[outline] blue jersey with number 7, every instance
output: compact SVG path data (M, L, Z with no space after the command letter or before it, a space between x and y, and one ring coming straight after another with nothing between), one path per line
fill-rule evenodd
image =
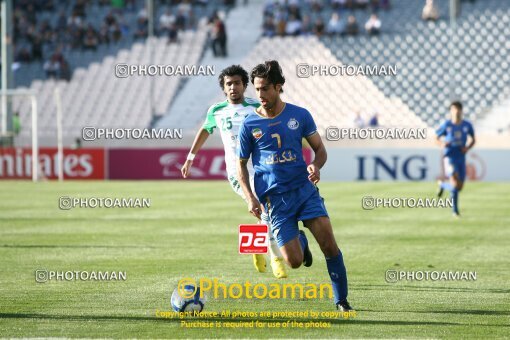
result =
M256 194L262 202L268 194L283 193L300 187L308 182L308 174L302 151L302 138L310 136L317 132L317 127L309 111L301 107L287 103L282 112L275 117L269 118L260 115L254 111L243 122L238 135L239 141L237 152L239 158L248 160L251 156L255 172L254 181Z

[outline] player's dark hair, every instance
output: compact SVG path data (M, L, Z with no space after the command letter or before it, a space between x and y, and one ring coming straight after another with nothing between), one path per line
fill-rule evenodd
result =
M225 88L224 87L224 80L225 76L229 76L230 77L235 76L237 75L241 77L244 88L245 87L249 84L248 83L249 79L247 71L240 65L232 65L222 70L218 78L221 89Z
M251 83L254 84L254 79L257 77L265 79L275 86L278 84L283 85L285 81L282 70L279 64L276 60L265 61L265 64L260 64L254 67L250 75ZM280 89L280 93L282 93L284 89Z
M450 109L452 106L457 108L457 110L462 111L463 107L461 102L459 101L455 101L450 104Z

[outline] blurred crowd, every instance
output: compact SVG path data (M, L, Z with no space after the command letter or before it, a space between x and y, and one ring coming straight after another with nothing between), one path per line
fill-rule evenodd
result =
M145 1L129 0L77 0L73 1L39 0L13 0L14 58L14 63L25 63L38 62L42 64L47 76L64 79L69 79L71 73L69 63L64 56L69 51L73 50L82 51L86 50L95 51L101 45L117 44L122 41L130 41L147 38L149 31L148 15L145 5ZM208 6L208 0L155 0L155 7L166 6L166 10L162 14L155 18L155 35L168 37L169 42L176 42L180 30L195 29L198 22L196 15L196 8ZM99 19L91 17L91 6L99 6L99 12L105 16ZM233 5L234 0L222 0L227 7Z
M268 37L277 36L318 35L316 36L329 35L357 35L363 32L370 35L376 35L380 33L382 24L380 19L377 14L381 10L389 10L391 7L390 0L305 0L303 6L300 6L299 0L267 0L265 5L264 12L263 35ZM361 11L367 14L367 21L360 24L353 13L356 11ZM324 18L324 13L331 13L330 18Z

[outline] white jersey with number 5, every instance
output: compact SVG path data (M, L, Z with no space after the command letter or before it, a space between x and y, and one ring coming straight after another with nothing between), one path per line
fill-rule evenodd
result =
M203 127L208 133L212 134L215 128L219 129L225 153L225 160L228 179L234 191L244 198L244 195L237 179L237 170L236 166L237 158L236 152L239 130L244 119L260 105L255 99L249 98L245 98L243 102L239 104L232 104L227 100L215 104L210 107L207 113L207 117ZM253 169L250 163L249 169L250 177L253 177Z

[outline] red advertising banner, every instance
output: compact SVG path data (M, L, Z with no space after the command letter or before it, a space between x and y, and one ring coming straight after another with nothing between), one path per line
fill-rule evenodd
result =
M109 149L108 152L109 179L121 179L125 180L134 179L182 179L181 168L185 161L188 153L188 149ZM189 179L226 179L226 169L223 149L202 149L196 156L192 166ZM305 149L304 154L306 162L311 161L311 150Z
M85 148L83 149L64 149L63 169L65 179L105 179L105 162L104 158L105 154L104 149L93 149ZM32 152L31 148L0 148L0 179L30 179L32 175ZM58 178L58 157L57 148L39 148L39 158L40 170L39 174L41 178L54 179Z
M188 149L109 149L108 153L109 165L109 179L182 179L181 168L185 162L188 153ZM195 158L190 174L190 178L195 179L226 179L226 174L223 149L204 149L199 152Z

